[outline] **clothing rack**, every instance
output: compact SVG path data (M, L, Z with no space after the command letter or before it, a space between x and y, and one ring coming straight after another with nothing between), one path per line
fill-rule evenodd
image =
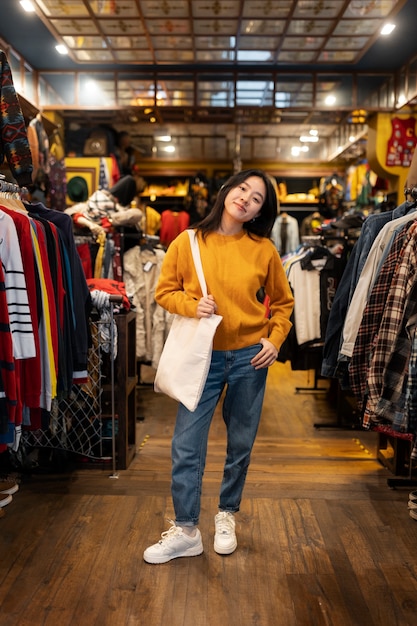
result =
M127 229L124 227L119 227L117 232L120 234L120 253L122 257L127 247L125 242L134 242L134 245L144 246L148 249L153 250L155 247L160 246L160 240L159 236L149 235L140 230Z
M335 421L321 423L323 422L313 423L314 428L318 429L323 428L349 430L362 430L362 427L359 422L356 422L352 420L348 422L344 421L343 416L343 411L342 406L344 399L348 405L349 403L348 398L344 396L343 391L340 386L339 382L337 382L336 399L336 417ZM357 410L350 407L352 415L352 417L357 416L358 412Z
M392 488L399 487L409 487L417 485L417 477L413 475L413 466L411 454L413 448L414 436L410 433L404 433L393 430L390 426L381 424L373 427L372 430L378 432L378 447L377 454L378 460L395 475L387 479L387 485ZM388 450L391 445L394 454L391 458ZM404 471L408 467L407 476Z
M319 372L318 368L314 368L314 381L313 386L299 387L300 386L295 387L295 393L303 392L327 392L328 390L326 386L326 388L320 387L318 385L319 380L322 379Z
M28 195L28 189L25 187L19 187L19 185L15 183L7 181L4 174L0 174L0 194L7 196L15 196L21 198Z

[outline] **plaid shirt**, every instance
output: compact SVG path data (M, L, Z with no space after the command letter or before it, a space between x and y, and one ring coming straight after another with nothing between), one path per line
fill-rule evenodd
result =
M390 251L384 263L381 267L373 286L367 303L365 307L349 366L349 380L352 392L358 400L358 404L362 405L367 395L367 387L368 371L375 342L386 303L389 289L397 264L411 236L409 223L398 234L392 243ZM363 426L370 427L365 422Z
M410 365L410 360L412 352L412 338L417 308L417 281L413 279L410 293L407 299L400 323L398 335L394 343L390 346L388 359L385 365L383 376L383 384L375 410L376 419L380 419L386 422L390 422L395 430L402 432L409 432L409 414L406 408L406 394L409 377Z
M417 428L417 331L417 315L414 315L409 321L407 325L407 330L410 335L411 346L409 363L405 405L405 420L402 425L409 432L416 432ZM413 449L416 454L413 458L417 458L417 450Z
M415 288L417 265L417 223L413 223L408 231L395 268L390 284L387 298L378 330L367 378L368 386L368 396L363 421L364 425L368 425L373 421L380 421L381 416L384 412L384 402L381 402L380 412L378 415L378 404L384 390L387 396L397 399L398 403L397 407L400 412L403 408L405 399L402 390L397 391L403 384L404 372L407 371L410 352L410 344L405 337L406 333L401 332L404 325L405 314L409 317L415 308ZM391 406L390 410L392 422L392 412L396 410ZM387 382L385 391L384 389L384 376Z

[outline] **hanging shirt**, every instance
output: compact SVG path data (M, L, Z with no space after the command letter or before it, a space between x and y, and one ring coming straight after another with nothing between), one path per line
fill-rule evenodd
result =
M296 250L300 243L299 230L298 221L293 217L287 214L277 216L272 230L271 237L274 242L277 249L281 256L287 254Z
M29 144L24 118L18 98L14 87L11 70L4 51L0 50L0 164L4 162L4 157L6 157L10 170L20 187L31 185L33 169L32 156Z

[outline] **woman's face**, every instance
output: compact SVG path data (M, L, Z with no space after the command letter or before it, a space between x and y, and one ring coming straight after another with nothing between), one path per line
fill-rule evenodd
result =
M251 176L236 187L232 188L226 196L224 203L224 211L229 217L241 223L248 222L259 215L261 209L266 197L266 187L263 179L257 176Z

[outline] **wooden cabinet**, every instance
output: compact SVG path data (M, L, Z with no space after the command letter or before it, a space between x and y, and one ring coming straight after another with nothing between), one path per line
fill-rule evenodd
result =
M136 314L132 312L115 314L114 318L117 326L118 337L117 346L117 355L114 366L114 387L116 446L116 453L117 469L123 470L128 468L136 452L136 387L137 383L136 362ZM107 380L103 387L102 409L104 419L112 419L112 401L111 386Z

